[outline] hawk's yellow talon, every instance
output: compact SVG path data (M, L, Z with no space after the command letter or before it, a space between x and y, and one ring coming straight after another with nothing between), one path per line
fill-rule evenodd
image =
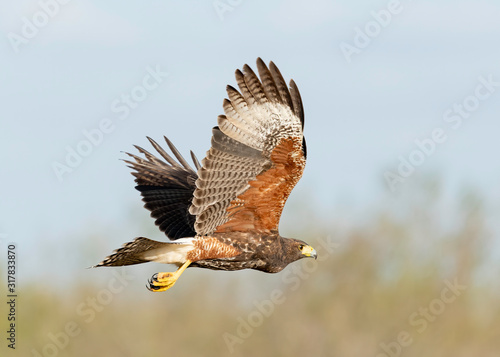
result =
M173 272L162 272L154 274L150 280L148 281L149 285L148 290L155 292L165 291L171 288L175 283L180 276L189 265L190 265L191 261L187 260L177 271Z

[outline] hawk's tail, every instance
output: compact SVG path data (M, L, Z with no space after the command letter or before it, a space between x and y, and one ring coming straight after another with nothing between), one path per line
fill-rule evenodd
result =
M133 241L125 244L114 252L101 262L93 267L108 266L120 266L138 264L152 261L169 264L173 264L182 265L186 260L186 255L193 247L192 238L183 238L170 242L159 242L143 237L139 237Z

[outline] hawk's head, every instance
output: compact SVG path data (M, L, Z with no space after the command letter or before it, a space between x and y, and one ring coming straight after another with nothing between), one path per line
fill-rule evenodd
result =
M283 239L287 243L285 249L288 263L304 258L308 257L317 259L317 255L316 250L305 242L297 239Z

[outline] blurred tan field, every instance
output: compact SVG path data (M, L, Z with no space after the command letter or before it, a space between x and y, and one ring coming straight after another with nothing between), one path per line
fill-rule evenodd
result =
M7 355L26 356L361 356L486 356L500 356L500 310L499 269L491 253L498 243L488 227L490 209L472 194L464 194L451 209L441 205L439 189L420 187L392 202L390 196L370 221L346 228L334 217L330 222L302 221L293 234L316 246L321 259L300 261L279 274L271 275L250 271L231 273L189 269L171 291L155 294L148 292L144 285L153 272L162 270L166 266L152 265L122 269L82 269L74 272L74 282L58 287L55 276L22 287L20 293L17 349ZM102 238L94 237L85 249L91 252L82 260L95 261L102 255ZM291 207L291 216L302 215L312 216L313 207Z

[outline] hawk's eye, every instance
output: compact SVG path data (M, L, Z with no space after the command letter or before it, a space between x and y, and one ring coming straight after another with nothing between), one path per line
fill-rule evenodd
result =
M301 245L298 246L298 248L301 252L302 251L304 247L305 246L301 244Z

